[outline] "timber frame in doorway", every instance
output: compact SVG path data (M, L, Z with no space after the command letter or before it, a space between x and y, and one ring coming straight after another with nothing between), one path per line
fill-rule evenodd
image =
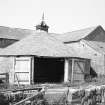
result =
M74 74L75 76L74 71L76 64L75 66L75 62L79 61L77 62L83 62L83 66L84 65L82 68L79 64L80 63L77 63L79 70L80 68L81 75L85 76L83 75L88 74L89 76L90 72L90 59L79 58L73 57L69 57L71 58L63 58L64 60L64 77L63 82L67 83L68 82L73 83L74 81ZM30 76L31 84L34 84L34 59L35 59L33 55L31 58L31 71ZM82 80L82 82L84 81L86 80Z

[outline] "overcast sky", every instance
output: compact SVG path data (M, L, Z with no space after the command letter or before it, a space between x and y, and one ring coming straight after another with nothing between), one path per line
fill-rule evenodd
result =
M105 30L105 0L0 0L0 26L5 26L21 28L25 28L34 29L34 26L40 22L42 16L43 10L45 14L45 20L46 22L50 27L49 31L51 32L58 33L68 32L85 28L93 26L102 25L102 26Z

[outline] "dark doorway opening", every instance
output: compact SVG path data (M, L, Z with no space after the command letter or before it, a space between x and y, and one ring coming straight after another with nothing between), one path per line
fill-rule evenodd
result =
M34 83L46 83L44 82L49 83L59 83L63 81L64 81L64 59L56 58L36 58L35 56L34 61Z

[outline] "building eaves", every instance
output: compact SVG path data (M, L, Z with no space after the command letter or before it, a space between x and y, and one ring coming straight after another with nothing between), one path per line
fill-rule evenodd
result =
M61 41L57 40L56 39L56 38L51 37L48 33L44 32L39 32L41 33L34 33L31 35L11 45L0 52L0 57L1 55L3 56L14 55L14 56L18 55L16 56L21 55L27 55L25 56L29 55L41 56L60 57L75 57L76 54L75 53L73 50L74 49L68 50L68 49Z

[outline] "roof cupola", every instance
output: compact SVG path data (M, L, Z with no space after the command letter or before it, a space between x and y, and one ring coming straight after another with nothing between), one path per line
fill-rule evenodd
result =
M48 30L49 26L45 23L44 18L44 14L43 12L42 19L42 20L40 24L36 25L36 30L40 30L41 31L42 30L48 32Z

